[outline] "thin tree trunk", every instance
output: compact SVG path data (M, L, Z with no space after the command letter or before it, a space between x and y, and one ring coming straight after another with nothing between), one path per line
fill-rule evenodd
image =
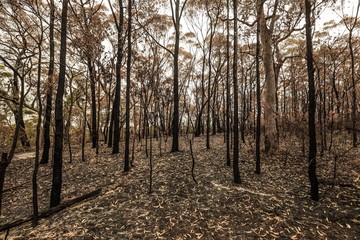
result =
M135 145L137 129L137 123L136 108L135 99L133 98L134 105L133 114L133 132L132 147L132 151L131 155L132 154L131 160L130 164L132 168L133 167L135 166L134 155L135 149Z
M39 107L38 120L36 130L36 140L35 147L36 145L34 168L32 178L32 191L33 213L33 218L32 225L33 227L37 226L38 222L39 213L38 200L38 191L37 178L39 166L40 150L40 145L41 123L42 110L41 91L40 89L41 85L41 63L42 53L41 44L42 38L43 36L41 34L41 40L39 43L38 49L39 53L38 59L39 59L38 65L37 92L38 103Z
M141 135L141 130L142 114L141 108L142 106L142 94L140 94L139 105L139 116L138 131L138 142L141 143L142 136ZM141 147L141 144L140 145Z
M305 0L306 22L306 35L307 57L308 78L309 90L309 105L308 110L309 118L308 122L309 132L309 162L308 173L311 186L311 199L315 201L319 201L318 181L316 173L316 157L317 151L315 118L316 104L315 93L314 74L312 42L311 29L312 29L310 16L311 14L311 5L310 0Z
M0 215L1 213L2 207L3 191L5 179L6 170L9 164L8 159L8 154L6 153L2 153L0 165Z
M325 51L324 54L324 61L323 68L324 66L323 81L323 116L323 121L324 133L323 137L324 147L324 151L327 147L327 119L326 102L326 68L326 64Z
M234 21L234 47L233 66L233 70L234 104L234 139L233 160L233 167L234 183L238 184L242 182L241 181L238 162L239 162L239 123L238 102L238 85L237 72L238 50L238 32L237 21ZM233 0L234 15L234 19L237 19L237 0Z
M229 15L230 9L229 0L227 0L227 18L226 23L227 33L226 54L227 63L226 76L226 162L227 166L230 166L231 162L230 149L230 130L231 132L230 125L230 75L230 36Z
M88 80L86 77L85 82L85 101L84 106L83 121L82 138L82 161L85 162L85 147L86 131L87 113L88 94L88 90L87 92L88 86Z
M358 105L357 98L356 84L355 75L355 60L353 48L353 43L352 39L353 31L357 23L360 6L360 2L358 2L356 14L354 19L355 19L353 24L351 27L347 27L349 31L349 37L348 42L351 60L351 67L352 97L352 144L354 148L357 147L358 143L357 130L358 132L357 125L357 103Z
M123 48L122 37L124 21L123 3L122 0L119 3L119 9L120 15L119 24L117 24L118 31L117 40L117 51L116 76L115 97L113 105L113 136L112 153L115 154L119 153L120 133L120 108L121 80L121 64L123 56Z
M152 193L152 189L153 173L153 157L152 150L153 152L152 148L153 146L152 139L153 137L151 131L150 132L150 149L149 166L149 192L147 193L151 194ZM152 123L152 127L155 127L153 125ZM153 129L155 128L151 128Z
M132 54L131 41L131 34L132 6L132 0L128 0L128 33L127 37L128 43L127 64L127 68L126 89L126 120L125 141L125 147L124 166L124 170L125 172L129 171L130 167L129 168L130 162L129 154L130 140L130 87L131 81L130 83L131 77L131 58Z
M53 84L54 72L54 57L55 53L54 34L55 9L54 0L50 0L50 21L49 25L50 29L49 28L50 57L48 73L48 82L46 96L46 105L45 118L43 134L43 141L44 141L42 157L40 163L44 164L48 163L49 159L51 141L50 138L50 132L52 105Z
M110 110L111 104L111 98L112 94L111 93L112 85L112 81L110 81L109 86L108 96L107 109L105 124L104 135L104 145L108 144L109 128L109 124L111 120L111 108ZM111 75L110 79L112 79L112 72Z
M176 1L175 2L175 12L173 9L173 22L175 29L175 46L173 58L174 62L174 74L173 87L174 101L174 105L172 125L172 147L171 152L175 152L179 151L179 62L178 57L179 59L180 41L180 1L178 0ZM173 8L174 7L171 2L171 7Z
M324 137L323 137L325 129L324 131L324 129L322 120L322 116L323 108L322 110L323 105L322 104L323 100L322 98L323 96L321 86L321 81L320 70L318 67L317 72L317 73L319 84L318 83L319 89L318 93L319 97L319 103L318 118L320 134L320 156L323 157L324 153Z
M242 78L241 88L242 88L240 92L242 93L242 112L241 116L240 129L241 139L242 143L245 143L245 130L246 112L246 91L247 77L244 71L243 60L243 56L240 57L241 71L241 80Z
M113 144L113 133L114 117L114 109L112 109L111 115L109 128L108 133L108 143L107 147L110 148L112 148ZM114 105L113 106L114 108Z
M68 149L69 153L69 161L71 164L73 159L72 155L71 138L70 130L71 128L71 118L73 107L73 97L72 82L72 78L70 78L69 86L70 94L70 103L68 115L67 123L65 127L67 136Z
M261 128L261 103L260 74L260 62L259 64L260 56L260 41L259 37L260 33L259 22L257 24L257 30L256 41L257 39L256 46L256 94L257 106L256 127L256 168L255 172L256 174L260 174L261 170L261 157L260 148Z
M100 89L101 91L100 84L100 79L98 79L97 100L97 115L96 130L97 134L96 145L96 154L99 154L99 140L100 124L100 116L101 104Z
M55 108L55 136L54 143L53 174L51 194L50 203L50 207L54 207L60 204L61 198L62 177L63 137L63 98L65 85L66 57L67 16L68 0L63 0L62 4L61 27L61 37L60 60L60 66L58 86L56 97Z
M210 114L211 94L211 79L212 75L211 60L211 56L213 41L213 35L214 37L213 28L213 23L209 13L208 15L210 19L210 40L209 44L208 63L208 84L207 93L208 97L207 102L207 108L206 127L206 148L209 149L210 149Z
M97 128L97 117L96 98L96 83L95 70L94 68L93 63L90 57L88 57L87 62L90 78L90 84L91 104L91 134L92 144L92 148L96 148L98 139Z

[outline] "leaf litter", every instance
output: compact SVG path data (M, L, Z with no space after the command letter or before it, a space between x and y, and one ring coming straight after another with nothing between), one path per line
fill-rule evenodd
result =
M242 145L240 167L242 182L239 186L232 182L232 168L225 165L226 148L222 136L218 135L211 138L211 149L205 149L205 138L194 138L195 174L198 184L193 181L191 174L191 157L186 137L182 139L181 152L170 153L170 139L166 144L167 151L160 156L154 149L153 169L153 192L148 195L149 183L149 162L145 155L144 146L138 144L135 157L137 164L129 173L122 172L123 154L111 155L110 150L105 147L99 149L103 151L98 156L90 149L86 150L88 162L82 163L80 153L74 155L74 163L69 163L64 157L63 188L62 200L70 199L102 187L102 193L97 198L85 201L42 220L37 227L32 228L30 223L10 230L9 235L11 239L242 239L357 239L360 232L360 220L359 161L343 161L338 170L338 180L351 184L351 187L342 187L338 185L320 184L320 202L314 202L309 199L309 185L307 175L307 159L296 152L291 156L288 150L274 156L262 156L262 173L258 175L254 174L255 161L249 145ZM3 203L3 215L0 220L1 225L31 214L31 175L33 158L15 159L10 166L6 177L5 188ZM38 183L40 212L48 208L51 185L51 164L40 166ZM332 179L332 165L331 156L325 156L318 161L318 171L319 179ZM281 149L301 149L294 142L284 143Z

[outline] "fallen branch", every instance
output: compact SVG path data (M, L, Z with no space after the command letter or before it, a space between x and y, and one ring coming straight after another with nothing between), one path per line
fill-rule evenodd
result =
M53 214L65 209L90 198L97 197L100 193L102 189L100 188L98 189L93 191L73 199L64 202L39 214L39 219L46 218L52 215ZM10 223L5 224L1 226L0 227L0 232L5 231L10 229L21 225L27 222L30 222L33 218L33 216L27 216L29 217L22 218Z

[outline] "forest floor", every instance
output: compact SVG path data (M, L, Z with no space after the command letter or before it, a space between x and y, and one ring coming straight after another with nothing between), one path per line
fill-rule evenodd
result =
M193 181L191 174L192 161L187 137L181 137L181 151L177 153L170 153L171 138L162 145L162 154L159 153L159 141L153 140L153 192L149 195L149 158L146 158L144 143L137 145L135 153L135 167L127 173L123 172L123 154L111 155L109 149L102 146L97 156L92 149L86 149L86 163L81 162L80 149L74 149L74 161L70 164L66 149L64 159L62 201L71 199L101 187L101 194L95 198L84 201L40 221L38 226L34 228L28 223L12 229L7 234L9 239L356 239L360 238L360 158L359 149L347 150L344 144L339 144L329 153L318 159L318 175L320 183L320 202L313 202L309 196L309 183L307 175L307 157L302 155L301 146L296 138L283 141L277 154L262 157L262 171L260 175L254 174L255 165L253 140L241 145L240 168L242 183L237 185L233 183L232 167L226 166L226 150L222 135L211 136L211 150L205 148L205 138L194 138L193 143L194 156L196 163L194 172L197 184ZM5 182L2 214L0 218L0 225L28 216L32 213L31 177L33 168L34 155L27 153L16 156L8 169ZM51 164L40 166L38 183L40 211L48 210L51 185ZM336 181L333 185L335 155L340 155L337 159ZM7 233L1 232L0 238L4 238Z

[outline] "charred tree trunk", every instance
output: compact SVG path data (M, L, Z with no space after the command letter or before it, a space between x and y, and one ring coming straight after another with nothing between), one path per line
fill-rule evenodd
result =
M211 96L211 85L212 69L211 64L212 66L211 59L211 55L213 42L214 32L214 28L213 30L214 24L211 17L210 18L210 14L208 11L208 16L210 19L210 40L209 44L208 63L208 77L207 96L207 109L206 128L206 148L209 149L210 149L210 122Z
M96 98L96 83L95 70L92 62L90 58L91 57L88 57L87 62L90 78L90 84L91 104L91 134L92 144L92 148L96 148L98 139L97 126L97 117Z
M125 146L124 167L124 171L126 172L130 170L130 159L129 155L130 141L130 87L131 81L130 83L131 77L131 58L132 54L131 41L131 31L132 9L132 0L128 0L128 28L127 37L128 43L127 64L127 68L126 89L126 120L125 141Z
M230 130L231 132L230 125L230 75L230 34L229 17L230 7L229 0L227 0L227 18L226 23L227 33L226 54L227 63L226 74L226 162L227 166L230 166L231 162L230 149Z
M54 40L54 31L55 11L55 7L54 0L50 0L50 25L49 23L50 30L49 34L50 50L49 48L50 53L50 57L48 73L48 83L46 95L45 120L44 124L43 137L43 143L44 141L43 148L42 157L40 163L44 164L48 163L49 159L51 141L50 138L50 132L52 105L53 84L54 72L54 57L55 53Z
M117 37L117 51L116 73L116 77L115 96L113 106L113 132L112 153L115 154L119 153L120 133L120 105L121 83L121 64L123 56L123 45L122 40L124 20L123 4L122 1L119 1L119 8L120 16L119 23L117 23L117 21L114 16L114 19L116 22L118 34Z
M312 30L311 21L311 4L310 0L305 0L306 24L306 35L307 57L308 80L309 90L309 102L308 111L309 117L308 121L309 133L309 160L308 173L311 186L311 199L315 201L319 201L318 181L316 171L316 156L317 152L316 133L315 119L316 107L314 76L313 56L312 43L311 28Z
M180 1L175 1L175 6L171 3L173 14L173 22L175 30L175 47L173 56L174 60L174 78L173 87L174 101L174 105L172 125L172 145L171 152L179 152L179 61L180 39L180 21L183 8L180 11Z
M255 172L256 174L260 174L261 170L261 157L260 148L261 128L261 103L260 74L260 68L259 64L260 58L260 41L259 37L260 33L259 23L257 23L257 31L256 40L257 38L256 47L256 96L257 106L256 127L256 168Z
M101 89L100 84L100 80L98 77L97 82L98 82L97 89L97 116L96 129L97 133L96 146L96 154L99 154L99 142L100 124L100 120L101 102L101 98L100 93Z
M85 148L86 130L87 116L87 112L88 94L88 90L87 92L88 86L88 81L89 80L85 79L85 100L84 107L83 118L82 135L82 146L81 150L82 152L82 161L85 162Z
M2 207L3 191L5 179L6 170L9 164L8 159L8 154L6 153L2 153L0 165L0 199L0 215L1 213Z
M238 84L237 73L238 51L238 27L237 21L234 21L234 46L233 67L233 71L234 105L234 138L233 161L233 169L234 183L238 184L242 182L241 181L238 162L239 162L239 116L238 109L239 111L238 104ZM238 11L237 4L237 0L234 0L233 3L234 15L234 19L237 19L237 9Z
M114 118L115 112L114 114L114 109L112 109L110 120L110 122L108 132L108 148L112 148L113 144L113 132ZM113 106L114 108L114 105Z
M63 0L62 4L61 27L61 37L60 60L60 66L58 86L56 97L55 108L55 136L54 143L53 174L51 194L50 203L50 207L54 207L60 204L61 198L62 177L63 137L63 98L65 85L66 65L66 48L67 26L67 18L68 0Z
M357 103L358 105L357 98L356 84L355 75L355 60L353 46L353 40L352 38L353 34L353 30L354 30L357 23L360 6L360 2L358 2L356 14L352 26L346 26L349 31L349 35L348 42L351 60L351 73L352 93L352 105L351 109L352 113L352 144L354 148L357 147L358 143L358 138L357 133L358 129L357 124Z
M42 52L41 43L43 39L43 34L41 34L40 40L38 44L38 49L39 53L38 60L37 86L37 94L39 109L38 116L38 120L36 130L36 138L35 147L36 145L35 155L34 168L32 176L32 192L33 214L33 218L32 225L33 227L37 226L38 222L39 209L38 204L38 191L37 178L39 166L40 150L40 145L41 123L42 111L41 90L40 91L41 83L41 77L42 63L41 65Z
M68 146L69 156L69 161L71 164L72 160L72 155L71 138L71 132L70 134L71 126L71 119L73 108L74 101L73 98L72 82L72 78L70 78L69 81L70 99L70 104L68 112L68 116L65 127L66 137L67 142Z

